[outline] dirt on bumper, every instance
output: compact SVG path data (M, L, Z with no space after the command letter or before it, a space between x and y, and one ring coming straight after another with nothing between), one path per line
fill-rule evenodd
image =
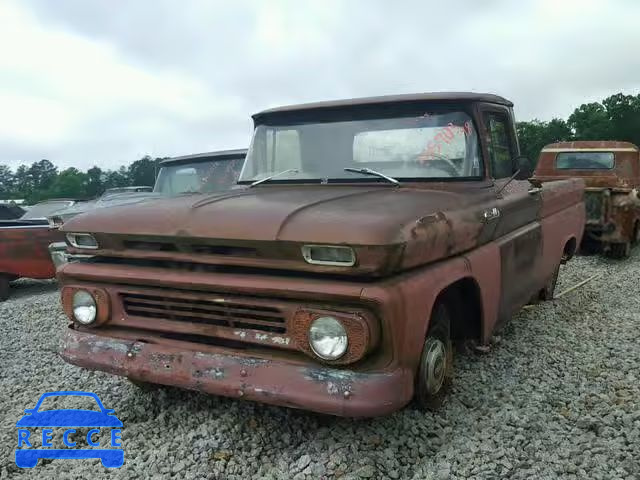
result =
M310 410L339 416L370 417L388 414L401 408L409 402L413 393L413 379L409 370L401 368L382 372L364 373L326 367L306 365L227 353L215 353L187 350L166 345L94 335L69 328L65 335L60 353L64 360L77 366L106 372L148 382L174 386L212 394L251 400L270 404Z

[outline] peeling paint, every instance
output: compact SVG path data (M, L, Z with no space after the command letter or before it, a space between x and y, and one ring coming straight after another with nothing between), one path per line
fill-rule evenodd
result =
M90 343L90 350L95 353L106 351L115 351L126 354L129 350L129 345L122 343L117 343L112 341L106 342L96 340Z
M207 377L212 378L218 380L225 379L226 375L225 369L220 367L213 367L208 369L200 370L196 370L193 372L193 376L198 378Z

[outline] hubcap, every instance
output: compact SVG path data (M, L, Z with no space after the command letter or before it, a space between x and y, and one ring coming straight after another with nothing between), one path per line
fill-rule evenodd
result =
M447 361L446 348L443 342L436 338L431 337L427 341L425 352L423 369L425 377L425 385L428 394L433 395L438 393L444 383L447 366Z

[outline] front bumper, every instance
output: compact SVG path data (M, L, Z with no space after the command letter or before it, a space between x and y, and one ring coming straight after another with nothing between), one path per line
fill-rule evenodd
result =
M67 252L67 246L65 242L57 242L49 245L48 249L53 263L56 269L70 262L76 261L80 261L92 257L87 255L79 255L71 254Z
M80 331L69 328L64 339L61 355L64 360L77 366L106 372L148 382L180 387L216 395L247 399L270 404L310 410L339 416L370 417L388 414L405 406L413 396L413 379L410 371L401 367L380 372L363 372L269 359L230 353L222 348L207 352L193 351L171 345L113 338Z

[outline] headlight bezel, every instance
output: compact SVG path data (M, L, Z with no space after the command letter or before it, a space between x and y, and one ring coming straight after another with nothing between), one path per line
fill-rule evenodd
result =
M380 322L376 316L366 310L349 312L328 310L312 307L300 306L290 320L289 330L297 348L317 362L328 365L348 365L360 360L377 347L380 339ZM309 343L309 332L312 322L316 319L325 316L330 316L335 318L340 322L347 333L348 345L345 353L339 358L332 360L323 359L314 352Z
M108 322L111 314L111 304L110 297L106 290L88 285L78 284L63 286L61 292L61 297L63 309L68 318L77 326L84 327L93 328ZM84 324L76 320L73 309L73 295L79 290L85 290L91 295L96 303L97 312L95 321L89 324Z
M89 233L77 233L66 233L65 237L69 245L73 247L73 248L95 250L99 249L99 244L95 236ZM79 238L91 239L93 241L93 245L83 245L77 242Z

